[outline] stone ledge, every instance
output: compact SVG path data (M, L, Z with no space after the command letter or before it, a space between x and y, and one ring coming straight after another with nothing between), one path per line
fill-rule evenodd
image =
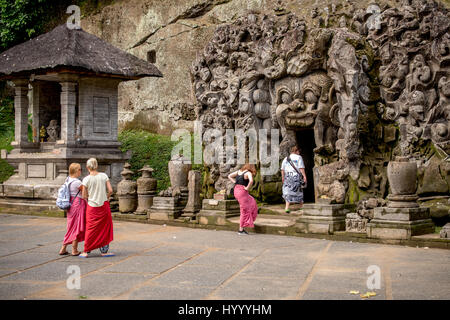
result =
M337 231L345 231L345 216L303 216L298 218L295 227L295 231L298 233L307 233L328 234L332 234Z
M304 204L302 212L303 216L325 216L329 217L334 216L332 217L344 216L344 218L346 214L354 211L355 207L353 204Z
M431 219L427 219L411 221L403 221L399 220L395 221L389 221L376 219L372 219L367 226L367 234L369 238L397 240L411 239L412 236L420 235L425 234L429 234L434 232L434 224Z
M374 209L374 219L378 220L389 221L411 221L427 219L430 217L430 212L429 208L422 207L408 208L398 208L382 207L378 207Z

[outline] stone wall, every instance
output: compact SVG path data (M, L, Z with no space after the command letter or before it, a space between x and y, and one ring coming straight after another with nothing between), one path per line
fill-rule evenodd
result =
M192 128L192 121L195 117L194 111L195 99L192 89L189 69L197 54L209 41L218 25L231 22L250 11L280 15L293 13L306 21L308 26L316 26L336 20L332 10L341 11L351 7L365 9L372 2L368 0L358 1L336 0L321 1L313 0L150 0L120 0L104 8L100 13L82 18L83 29L143 59L154 56L155 64L165 77L157 79L148 78L121 84L119 94L119 128L141 128L157 133L170 134L174 128ZM380 7L387 3L396 6L398 1L377 1ZM328 20L326 12L327 7L330 14ZM348 21L352 18L349 14Z

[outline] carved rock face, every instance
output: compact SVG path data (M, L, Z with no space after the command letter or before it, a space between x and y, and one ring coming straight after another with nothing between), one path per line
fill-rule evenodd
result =
M206 128L224 130L229 128L246 130L279 128L281 133L280 156L284 157L291 146L297 143L297 132L305 128L313 128L315 148L312 152L316 169L333 168L333 164L339 163L340 170L345 171L345 178L326 182L326 175L320 174L315 196L325 196L341 203L347 199L348 176L358 182L362 165L370 166L370 152L379 152L386 163L392 155L421 155L424 145L431 142L450 154L450 39L448 10L432 1L427 2L410 0L391 8L384 6L382 11L375 3L365 10L334 7L332 15L328 13L324 22L316 7L313 11L321 20L318 27L309 25L293 15L273 16L253 13L238 19L233 24L221 26L195 62L192 69L194 91L199 105L198 117ZM211 186L224 187L224 167L210 165ZM379 181L366 181L362 184L368 193L377 192L376 197L383 196L384 190ZM386 164L379 162L373 172L385 171ZM347 22L349 11L353 18ZM368 180L374 180L370 174Z
M285 115L285 120L286 126L291 127L309 128L314 126L316 117L325 109L329 111L331 107L328 101L328 93L332 83L330 78L325 74L321 72L317 72L302 78L291 77L280 80L275 83L276 105L283 109L287 104L289 110ZM330 118L326 111L323 115L324 120ZM320 101L323 93L322 100L327 101L326 103Z

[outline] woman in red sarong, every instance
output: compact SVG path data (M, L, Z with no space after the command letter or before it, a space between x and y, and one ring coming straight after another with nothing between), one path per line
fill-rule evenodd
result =
M80 255L78 248L78 243L84 241L85 233L85 221L86 201L81 196L81 192L82 184L79 178L81 174L81 166L77 163L72 163L69 167L69 176L65 181L69 186L71 206L67 212L67 231L64 238L62 247L59 253L61 255L67 255L67 245L72 244L72 255L75 256Z
M111 212L109 203L109 199L113 191L108 176L104 173L97 172L98 164L96 158L92 158L87 161L87 168L90 174L83 179L83 198L88 199L86 214L86 226L84 252L79 256L87 259L89 251L99 248L102 256L103 257L115 256L113 253L108 253L109 247L109 243L113 241L113 226Z
M238 200L240 207L240 225L238 235L248 235L248 232L243 228L248 227L253 228L258 212L258 208L255 199L248 193L253 184L253 178L256 174L256 170L254 165L246 163L241 169L230 174L228 177L235 184L234 191L234 197Z

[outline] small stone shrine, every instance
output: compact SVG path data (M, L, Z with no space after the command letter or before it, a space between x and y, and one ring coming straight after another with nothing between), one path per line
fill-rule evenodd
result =
M157 180L151 176L154 170L147 165L144 165L144 167L138 171L142 172L142 176L137 179L138 209L137 207L136 214L147 214L147 210L150 209L153 204L153 199L156 193L157 185Z
M123 171L122 170L121 174L123 178L117 185L117 194L119 201L119 211L122 213L131 213L135 211L137 207L137 182L132 180L133 171L130 170L131 166L129 163L125 163Z
M12 144L14 148L9 154L2 151L2 157L15 168L15 174L3 184L4 196L22 198L22 200L55 199L57 191L67 177L69 164L76 161L82 165L82 176L88 174L85 164L87 159L94 157L99 161L99 171L105 172L110 178L114 189L120 180L123 163L130 157L129 153L124 154L119 150L118 133L118 86L121 81L136 80L146 76L157 77L163 76L155 66L117 48L95 36L80 29L69 29L65 24L57 27L50 32L16 46L0 54L0 79L11 80L15 86L15 139ZM30 109L32 116L32 140L28 136L28 115Z

